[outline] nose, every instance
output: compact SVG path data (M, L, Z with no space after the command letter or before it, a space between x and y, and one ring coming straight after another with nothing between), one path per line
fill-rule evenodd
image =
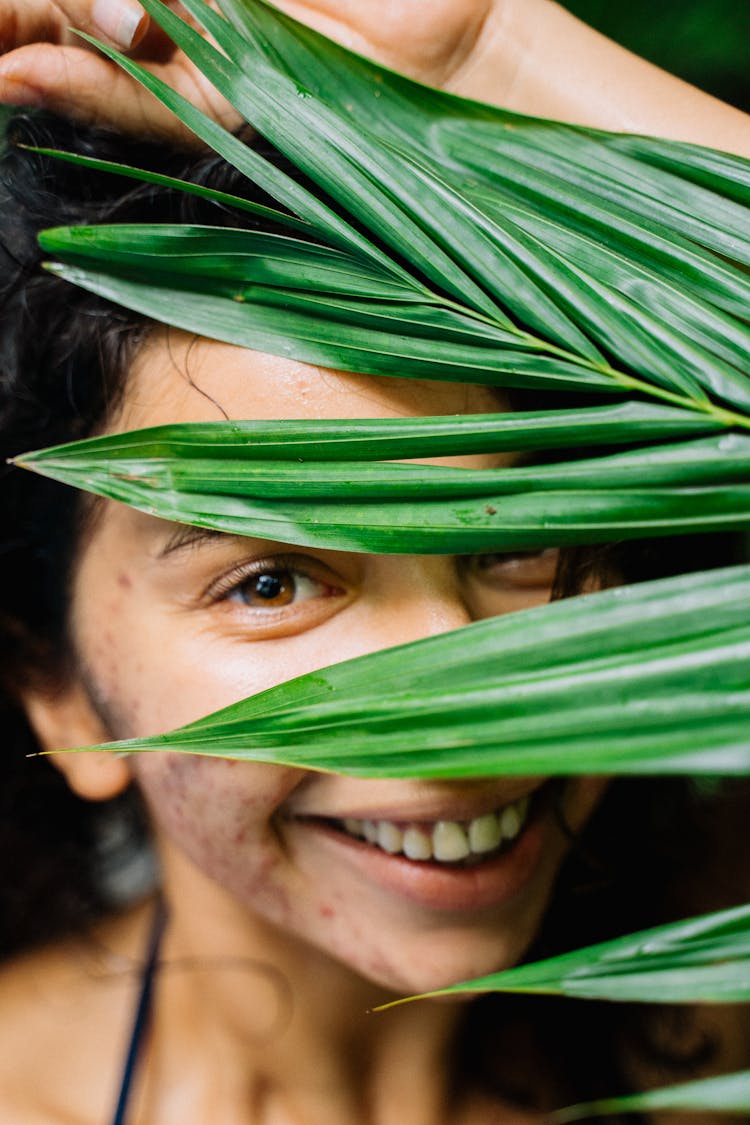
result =
M455 559L450 557L418 556L371 556L369 562L370 572L365 587L366 593L360 604L360 611L366 616L361 622L362 636L367 638L367 650L372 651L435 635L469 624L474 619L466 603Z

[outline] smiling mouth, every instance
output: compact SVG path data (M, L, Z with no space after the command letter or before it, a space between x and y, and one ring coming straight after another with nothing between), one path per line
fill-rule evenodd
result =
M370 845L392 856L401 856L418 863L431 863L454 867L478 865L510 849L523 830L529 819L532 802L529 796L525 796L496 810L467 820L441 820L422 822L409 822L347 818L341 819L331 818L323 822L329 827L345 835Z

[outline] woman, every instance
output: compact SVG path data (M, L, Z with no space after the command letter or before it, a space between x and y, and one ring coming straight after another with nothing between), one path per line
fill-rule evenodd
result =
M589 941L600 902L561 922L568 896L549 914L550 900L568 842L560 827L582 834L606 788L602 780L579 778L561 791L528 779L458 784L355 781L271 767L156 755L131 759L92 754L54 759L69 788L86 801L120 800L134 781L143 795L161 863L161 906L149 898L107 916L80 939L60 935L110 908L117 891L110 873L94 870L79 807L72 805L66 832L52 831L47 847L70 848L42 891L60 914L46 946L17 954L39 936L40 905L0 979L3 1117L25 1121L105 1121L118 1084L146 947L161 937L150 1037L138 1041L140 1066L128 1092L130 1121L173 1121L523 1121L536 1111L594 1091L580 1083L562 1041L570 1016L493 1003L485 1009L419 1005L376 1019L361 1013L394 993L421 991L514 963L536 938L565 944L580 926ZM171 728L305 670L549 599L557 571L557 554L455 558L358 556L220 536L187 537L174 526L108 503L87 506L40 481L12 478L7 489L10 523L3 613L15 726L48 751ZM8 269L3 355L10 392L3 409L9 453L103 430L226 417L386 417L498 410L498 398L485 388L412 383L329 372L160 329L35 274L34 232L60 222L167 218L177 205L169 194L123 188L46 163L40 192L38 159L19 153L8 158L12 200L3 208L4 241L17 265ZM603 1090L643 1079L636 1029L623 1036L606 1012L580 1018L585 1066L598 1062ZM627 858L645 857L616 931L646 923L662 889L653 834L645 831ZM51 125L25 126L29 140L50 128L49 142L105 154L111 141ZM743 1065L741 1034L732 1020L712 1029L720 1069ZM700 1063L702 1042L654 1027L650 1047ZM8 775L36 799L50 777L16 759ZM504 852L483 862L483 833L492 819L507 826ZM198 155L188 173L223 187L232 174ZM628 824L634 797L612 792L605 815ZM459 833L478 839L475 865L457 868ZM29 805L33 838L64 799L55 791L44 814ZM675 786L655 794L654 804L685 817ZM189 159L151 153L150 162L179 168ZM88 870L71 879L71 866L88 845ZM616 560L618 578L640 563L638 556ZM364 821L374 825L376 844L362 844ZM31 75L41 56L16 54ZM111 105L114 117L129 113L125 95ZM101 58L78 57L103 77ZM117 156L128 159L126 141L114 141ZM472 456L462 463L478 466L496 462Z

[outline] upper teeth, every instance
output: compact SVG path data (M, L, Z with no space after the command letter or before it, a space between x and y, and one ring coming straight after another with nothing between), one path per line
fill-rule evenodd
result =
M356 837L362 838L391 854L402 854L410 859L420 861L432 860L454 862L495 851L505 841L511 841L519 834L528 814L529 798L524 797L498 811L479 816L469 821L438 820L432 824L397 824L392 821L347 818L339 822L346 832Z

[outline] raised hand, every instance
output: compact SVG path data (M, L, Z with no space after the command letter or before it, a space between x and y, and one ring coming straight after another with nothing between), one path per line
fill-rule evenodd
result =
M278 0L278 6L294 17L359 53L430 85L442 87L454 85L472 64L486 37L491 37L512 4L499 0Z
M0 103L15 105L40 105L79 120L104 124L144 137L163 137L175 142L191 143L191 138L171 114L120 69L73 34L71 27L86 31L128 53L230 129L240 124L234 112L133 0L0 0L0 99ZM469 63L491 15L501 6L499 0L287 0L279 5L295 17L356 50L432 85L448 84ZM175 0L169 5L188 19Z
M227 127L233 128L240 124L235 112L150 19L135 0L0 0L0 103L21 106L41 106L78 120L105 125L145 138L165 138L174 143L195 144L195 140L168 110L116 65L81 40L70 29L80 29L123 50ZM186 18L178 3L169 4Z

